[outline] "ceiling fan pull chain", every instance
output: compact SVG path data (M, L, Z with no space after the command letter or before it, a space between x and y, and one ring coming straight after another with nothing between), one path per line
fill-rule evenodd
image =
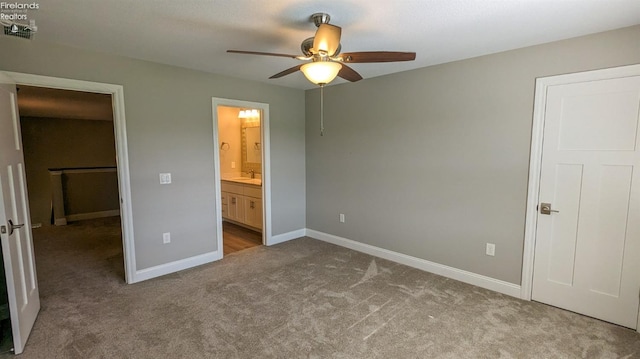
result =
M323 136L324 132L324 105L323 96L324 84L320 84L321 93L320 98L320 108L321 106L320 113L321 116L320 121L320 135Z

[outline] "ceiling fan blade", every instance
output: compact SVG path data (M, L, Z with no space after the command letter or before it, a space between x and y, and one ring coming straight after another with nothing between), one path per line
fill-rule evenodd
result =
M269 79L273 79L282 77L290 74L295 72L299 70L302 65L303 64L301 64L285 70L270 77L269 78Z
M378 51L372 51L368 52L359 52L343 53L339 55L345 63L365 63L388 62L411 61L415 60L416 54L415 52L400 52Z
M357 72L350 67L344 64L342 64L342 69L338 72L338 76L351 82L355 82L361 80L362 76Z
M247 54L254 55L272 56L281 57L293 58L296 59L297 55L284 54L276 53L260 52L252 51L232 50L227 50L227 53Z
M340 27L328 24L321 24L316 32L314 39L313 46L314 51L318 53L321 51L325 52L329 56L335 55L340 45L341 31Z

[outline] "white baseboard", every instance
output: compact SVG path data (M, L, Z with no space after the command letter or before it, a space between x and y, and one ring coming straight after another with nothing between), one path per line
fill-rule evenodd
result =
M281 243L298 238L303 237L306 235L306 229L300 229L298 230L297 230L278 235L272 236L270 241L266 245L269 246Z
M344 247L405 265L442 276L515 297L521 298L521 286L511 283L463 270L432 262L430 261L396 252L344 238L309 229L306 229L306 236Z
M129 284L139 282L172 273L187 269L218 260L222 258L222 250L211 252L180 260L152 267L135 271L133 281Z
M222 259L222 251L216 251L208 253L152 267L136 271L132 283L139 282L194 267L204 264ZM294 231L274 236L273 235L267 245L273 245L277 244L305 236L306 228Z
M95 212L83 213L68 215L65 217L67 222L84 220L116 216L120 215L120 209L114 209L116 210L111 210Z

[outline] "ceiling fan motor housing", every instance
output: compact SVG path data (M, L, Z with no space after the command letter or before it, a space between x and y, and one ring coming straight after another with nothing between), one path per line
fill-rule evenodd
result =
M314 54L311 51L314 41L314 37L312 37L305 39L301 44L301 50L305 57L313 57ZM330 57L333 57L337 55L341 52L341 44L339 44L337 49L333 54L329 54Z
M309 57L313 56L313 52L312 54L311 49L313 47L314 37L310 37L306 39L301 43L301 50L304 55L308 57Z

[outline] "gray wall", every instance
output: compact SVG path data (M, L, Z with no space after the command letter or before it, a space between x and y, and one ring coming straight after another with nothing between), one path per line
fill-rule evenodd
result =
M325 136L319 137L319 90L306 92L307 212L307 228L320 231L513 283L520 284L521 274L529 159L535 80L539 77L640 63L640 26L628 28L436 66L325 88ZM484 255L486 242L496 243L496 256L491 257ZM346 223L339 223L339 213L346 213ZM367 65L352 65L356 70Z
M21 129L24 152L31 219L32 223L40 223L45 226L51 225L51 202L52 196L49 168L79 167L107 167L116 165L113 121L21 117ZM70 190L75 191L78 199L83 198L91 199L91 203L73 201L66 206L67 214L82 213L118 209L118 196L117 179L111 172L87 175L74 175L76 181L82 181L81 177L85 178L92 177L92 184L79 182ZM97 198L91 189L100 187L100 194ZM98 185L94 181L100 181L102 185Z
M117 173L116 174L115 169L111 172L64 173L61 178L64 200L64 210L66 216L77 215L87 215L98 212L113 211L119 211L120 207L119 198ZM67 222L74 220L67 218Z
M0 56L0 70L11 71L124 85L124 89L130 168L136 259L139 270L216 250L216 242L214 196L214 166L211 97L220 97L266 103L270 104L272 191L272 227L274 235L305 228L305 198L304 91L261 83L234 79L222 76L42 42L0 37L1 52L11 56ZM173 184L161 186L158 177L159 172L171 172ZM168 245L162 245L162 232L172 232L172 242Z

